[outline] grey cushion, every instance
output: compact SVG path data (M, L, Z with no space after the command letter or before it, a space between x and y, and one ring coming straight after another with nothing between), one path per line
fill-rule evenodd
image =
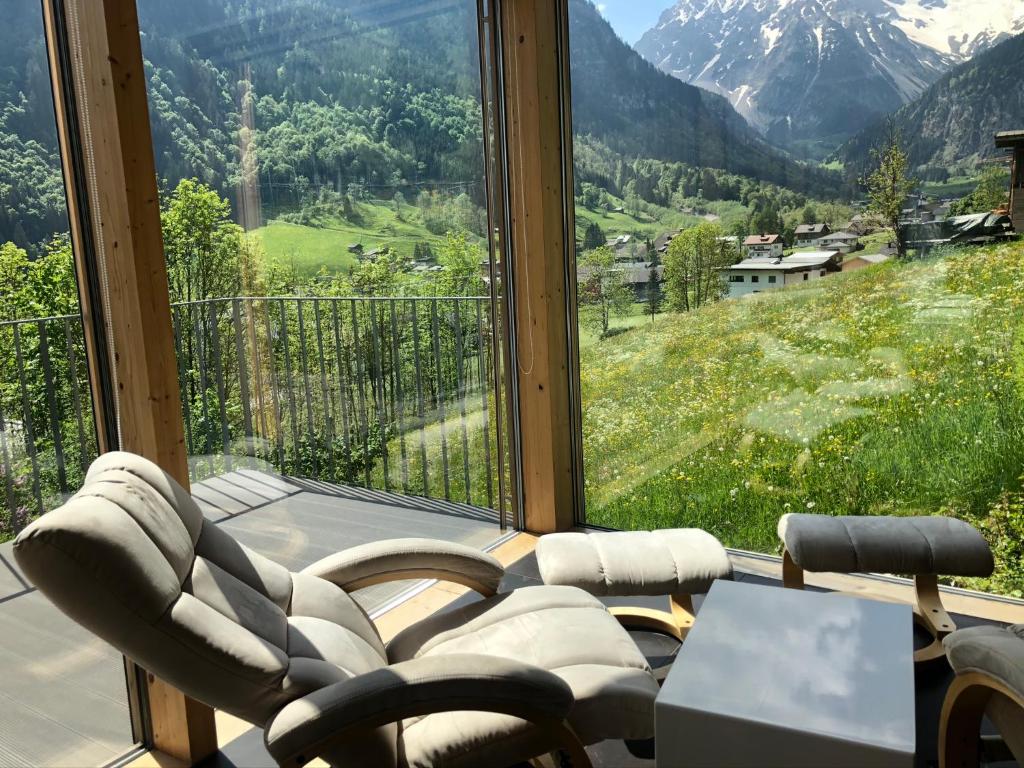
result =
M584 739L650 736L653 728L653 704L658 688L638 648L598 601L577 590L557 587L526 589L427 619L396 638L386 649L365 611L339 586L312 573L292 573L240 544L205 518L187 492L154 464L131 454L103 455L88 472L84 487L67 504L29 525L15 541L15 557L30 580L65 613L153 673L194 698L262 726L292 702L380 673L388 663L417 658L438 659L430 668L465 676L457 659L446 663L445 655L470 652L530 663L558 675L557 689L575 694L571 717ZM358 740L322 754L332 764L358 768L384 768L449 761L451 765L488 765L492 756L511 763L546 750L537 730L509 715L460 713L413 719L368 730ZM443 544L403 542L370 546L321 564L322 573L344 580L408 568L400 553L411 551L414 567L464 568L477 580L496 587L502 568L491 556ZM290 709L289 734L308 707Z
M794 562L807 571L848 573L871 572L906 574L938 574L968 576L988 576L995 565L989 546L979 532L963 521L943 516L911 517L889 516L834 516L807 514L786 514L779 520L778 533Z
M575 586L595 595L633 596L707 592L714 580L732 577L732 567L725 549L715 537L700 529L667 529L655 531L560 533L543 536L538 543L536 553L541 576L545 584Z
M979 626L956 631L946 637L943 641L950 664L957 673L980 672L996 679L1015 692L1018 697L1024 698L1024 623L1005 628L992 626Z
M450 654L482 654L515 659L555 673L569 684L576 699L569 720L586 744L609 738L646 738L653 735L653 704L659 690L645 658L630 637L599 600L573 587L544 586L523 588L426 619L400 633L386 646L391 663ZM413 765L426 764L442 755L463 755L467 765L486 765L497 759L495 742L530 738L523 723L507 716L462 713L458 718L439 714L404 722L405 747Z

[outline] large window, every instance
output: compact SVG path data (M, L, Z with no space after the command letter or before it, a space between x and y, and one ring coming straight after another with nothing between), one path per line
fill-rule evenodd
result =
M370 539L421 534L484 544L494 538L508 505L499 366L500 347L488 207L485 127L477 2L464 0L424 5L306 0L233 4L200 0L179 4L140 0L140 13L184 422L195 495L207 511L246 542L287 565L299 567L331 551Z
M783 513L951 515L975 524L991 541L998 562L993 578L961 581L966 586L1022 596L1024 384L1019 361L1023 312L1018 281L1024 247L1004 240L1008 177L1005 159L992 143L992 129L1015 127L1012 112L962 109L985 98L956 78L929 88L945 71L996 72L998 55L973 59L928 31L953 24L966 40L978 34L977 21L944 10L912 24L899 16L856 21L811 4L706 3L706 12L666 1L645 19L647 4L569 0L583 458L586 522L618 529L701 526L733 548L778 553L777 522ZM886 29L883 51L858 30L869 21ZM877 69L880 55L889 63L907 87L895 87ZM766 268L770 290L752 292L751 285ZM970 122L972 137L940 127ZM897 54L896 44L917 52L909 60Z
M85 471L98 450L88 373L85 338L69 230L40 4L26 0L6 3L0 35L0 562L0 624L3 628L0 670L4 683L0 695L0 755L10 765L84 765L109 763L134 745L122 657L58 611L24 579L12 557L12 538L34 519L63 503L82 483Z

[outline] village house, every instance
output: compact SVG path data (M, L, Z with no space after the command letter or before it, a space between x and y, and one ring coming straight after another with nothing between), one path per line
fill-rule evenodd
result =
M621 274L623 283L633 291L635 301L643 302L648 299L651 271L655 271L657 282L660 286L664 279L664 269L662 265L655 266L651 263L636 263L616 267L615 272ZM578 285L585 285L593 272L593 267L577 267L577 279Z
M721 270L725 279L729 298L736 298L765 291L801 284L826 277L830 273L840 272L842 268L842 255L837 251L821 251L795 254L785 258L773 258L753 257Z
M862 237L877 231L878 227L875 222L862 214L856 214L851 219L842 226L842 231L848 232Z
M890 256L882 253L877 253L873 254L860 254L851 257L845 260L842 265L842 272L848 272L854 271L885 262L890 260Z
M813 224L802 224L797 227L795 231L795 247L819 247L821 238L831 233L831 229L827 223L815 223Z
M654 242L654 248L656 253L662 257L666 254L671 243L679 233L679 231L660 235Z
M821 247L827 250L837 250L844 254L854 252L860 248L859 237L853 233L842 231L822 237L819 241Z
M747 258L782 258L784 247L784 242L782 236L778 234L761 234L747 237L743 242L743 246L746 252Z

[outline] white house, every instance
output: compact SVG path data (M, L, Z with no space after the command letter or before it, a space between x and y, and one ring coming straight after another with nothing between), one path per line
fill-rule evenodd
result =
M728 297L733 298L804 283L825 277L829 274L842 270L842 255L837 251L821 251L795 254L785 258L768 259L759 257L749 258L722 270L728 293Z
M823 236L818 242L823 249L837 250L843 253L850 253L858 249L859 245L859 236L853 233L842 231Z
M795 231L796 247L818 247L822 238L832 233L827 223L815 223L813 224L802 224L797 227Z
M762 234L760 235L753 235L746 238L743 243L748 258L782 258L784 247L784 242L782 236L778 234Z

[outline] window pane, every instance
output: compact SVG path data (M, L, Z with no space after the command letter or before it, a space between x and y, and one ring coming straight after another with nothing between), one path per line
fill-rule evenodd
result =
M468 0L418 4L303 1L227 4L196 0L177 4L143 0L139 3L157 165L162 189L163 223L185 423L195 493L211 516L248 544L291 567L299 567L341 547L396 535L436 536L483 544L494 539L505 502L495 369L499 349L494 331L477 4Z
M113 761L133 746L122 656L57 611L21 574L12 557L12 538L33 519L62 504L83 483L84 473L97 451L83 331L65 201L40 3L20 0L6 4L0 35L0 543L0 624L3 628L0 673L4 681L3 718L0 728L0 754L11 765L98 765Z
M1018 361L1022 311L1014 276L1024 262L1024 247L1006 242L1009 181L1008 156L992 142L993 131L1018 128L1012 110L975 106L1000 103L999 70L1019 40L994 51L994 41L1012 32L1010 5L982 19L944 7L913 21L856 10L841 14L810 4L569 2L574 141L583 458L587 523L617 528L701 527L737 548L778 554L777 522L785 512L872 515L950 515L976 525L992 543L998 565L992 579L958 579L959 585L1021 596L1024 586L1020 560L1024 410ZM879 169L897 181L892 197L861 182ZM879 56L888 62L902 89L878 71ZM951 40L977 40L970 52Z

